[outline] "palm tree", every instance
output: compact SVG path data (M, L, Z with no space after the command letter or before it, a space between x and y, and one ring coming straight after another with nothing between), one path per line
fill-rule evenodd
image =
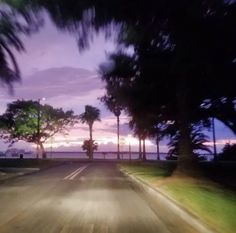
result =
M121 105L115 101L114 97L106 95L102 97L101 100L106 106L115 116L117 119L117 158L119 161L120 157L120 125L120 116L122 109Z
M80 115L79 117L81 122L84 123L88 124L89 128L89 133L90 139L89 137L90 145L90 151L89 158L92 159L93 157L93 145L92 128L95 121L100 121L100 110L98 108L88 105L86 105L85 108L85 112Z
M190 137L191 135L191 148L194 154L198 156L198 153L196 152L200 151L198 150L205 151L211 154L212 152L205 143L209 142L208 139L208 137L203 133L202 133L201 129L196 127L192 127ZM168 155L171 156L175 156L180 154L180 148L179 144L180 140L180 133L178 132L176 132L176 134L172 136L169 143L168 144L169 148Z
M134 131L134 135L138 136L139 140L139 158L142 157L142 160L145 161L147 160L146 155L146 148L145 141L149 135L149 129L148 131L149 123L145 117L145 115L142 119L140 116L134 116L129 123L130 128Z

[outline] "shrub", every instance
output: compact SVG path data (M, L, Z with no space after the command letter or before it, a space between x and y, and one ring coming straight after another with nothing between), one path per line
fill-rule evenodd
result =
M218 160L231 161L236 161L236 144L233 144L227 143L222 150L222 154L221 152L218 156Z
M88 156L91 155L90 147L91 149L90 144L90 140L84 140L82 147L83 150L86 151L86 155ZM92 142L92 152L98 149L98 145L93 139Z

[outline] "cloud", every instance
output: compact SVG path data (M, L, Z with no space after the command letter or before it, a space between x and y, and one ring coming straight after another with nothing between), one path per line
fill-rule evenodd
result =
M68 67L61 67L57 68L53 68L37 72L30 76L24 79L21 84L15 85L15 97L27 99L37 99L41 97L51 98L61 96L83 96L87 95L91 92L97 91L101 91L103 89L103 85L100 79L95 72L84 69ZM5 88L5 93L7 94Z

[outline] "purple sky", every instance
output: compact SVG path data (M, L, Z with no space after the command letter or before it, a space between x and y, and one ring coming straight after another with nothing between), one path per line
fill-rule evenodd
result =
M1 88L0 109L1 113L5 111L7 103L17 99L36 99L46 97L45 103L50 104L55 107L60 107L74 110L77 115L84 111L84 105L89 104L98 107L101 111L102 122L95 123L94 128L94 137L100 144L100 150L115 150L116 134L116 122L114 116L105 109L98 99L105 93L104 86L97 74L98 65L106 61L106 53L116 50L112 40L106 41L103 34L98 35L91 44L90 49L80 53L78 49L76 39L68 33L62 32L57 29L47 17L45 17L45 24L39 33L35 34L30 37L23 37L23 41L26 49L26 53L19 54L15 52L22 74L22 82L15 85L15 91L14 96L10 96L6 88ZM81 150L81 142L88 137L87 125L78 125L70 131L69 136L65 137L59 135L49 142L48 147L52 144L62 150L72 150L76 151ZM235 139L234 135L221 124L217 123L216 126L218 142L218 148L220 149L224 143ZM128 119L124 114L121 118L121 133L124 140L127 135L131 133L127 126ZM17 147L30 148L29 144L21 142L17 144ZM155 151L155 146L148 142L147 151ZM161 143L161 151L166 151L165 143ZM122 146L123 150L127 150L127 142ZM137 143L134 139L132 143L137 150ZM7 148L5 144L1 143L3 150Z

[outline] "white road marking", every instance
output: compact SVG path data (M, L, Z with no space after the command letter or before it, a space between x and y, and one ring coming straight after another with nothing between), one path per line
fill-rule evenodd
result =
M69 177L69 180L73 180L77 175L87 168L87 166L83 166L82 168L81 166L81 169L75 173L73 175Z
M69 176L64 177L64 181L65 180L67 179L79 170L81 169L81 167L77 169L68 175Z
M86 166L82 166L84 167L81 167L77 169L71 173L67 176L62 179L64 180L72 180L80 173L85 169L88 167Z

